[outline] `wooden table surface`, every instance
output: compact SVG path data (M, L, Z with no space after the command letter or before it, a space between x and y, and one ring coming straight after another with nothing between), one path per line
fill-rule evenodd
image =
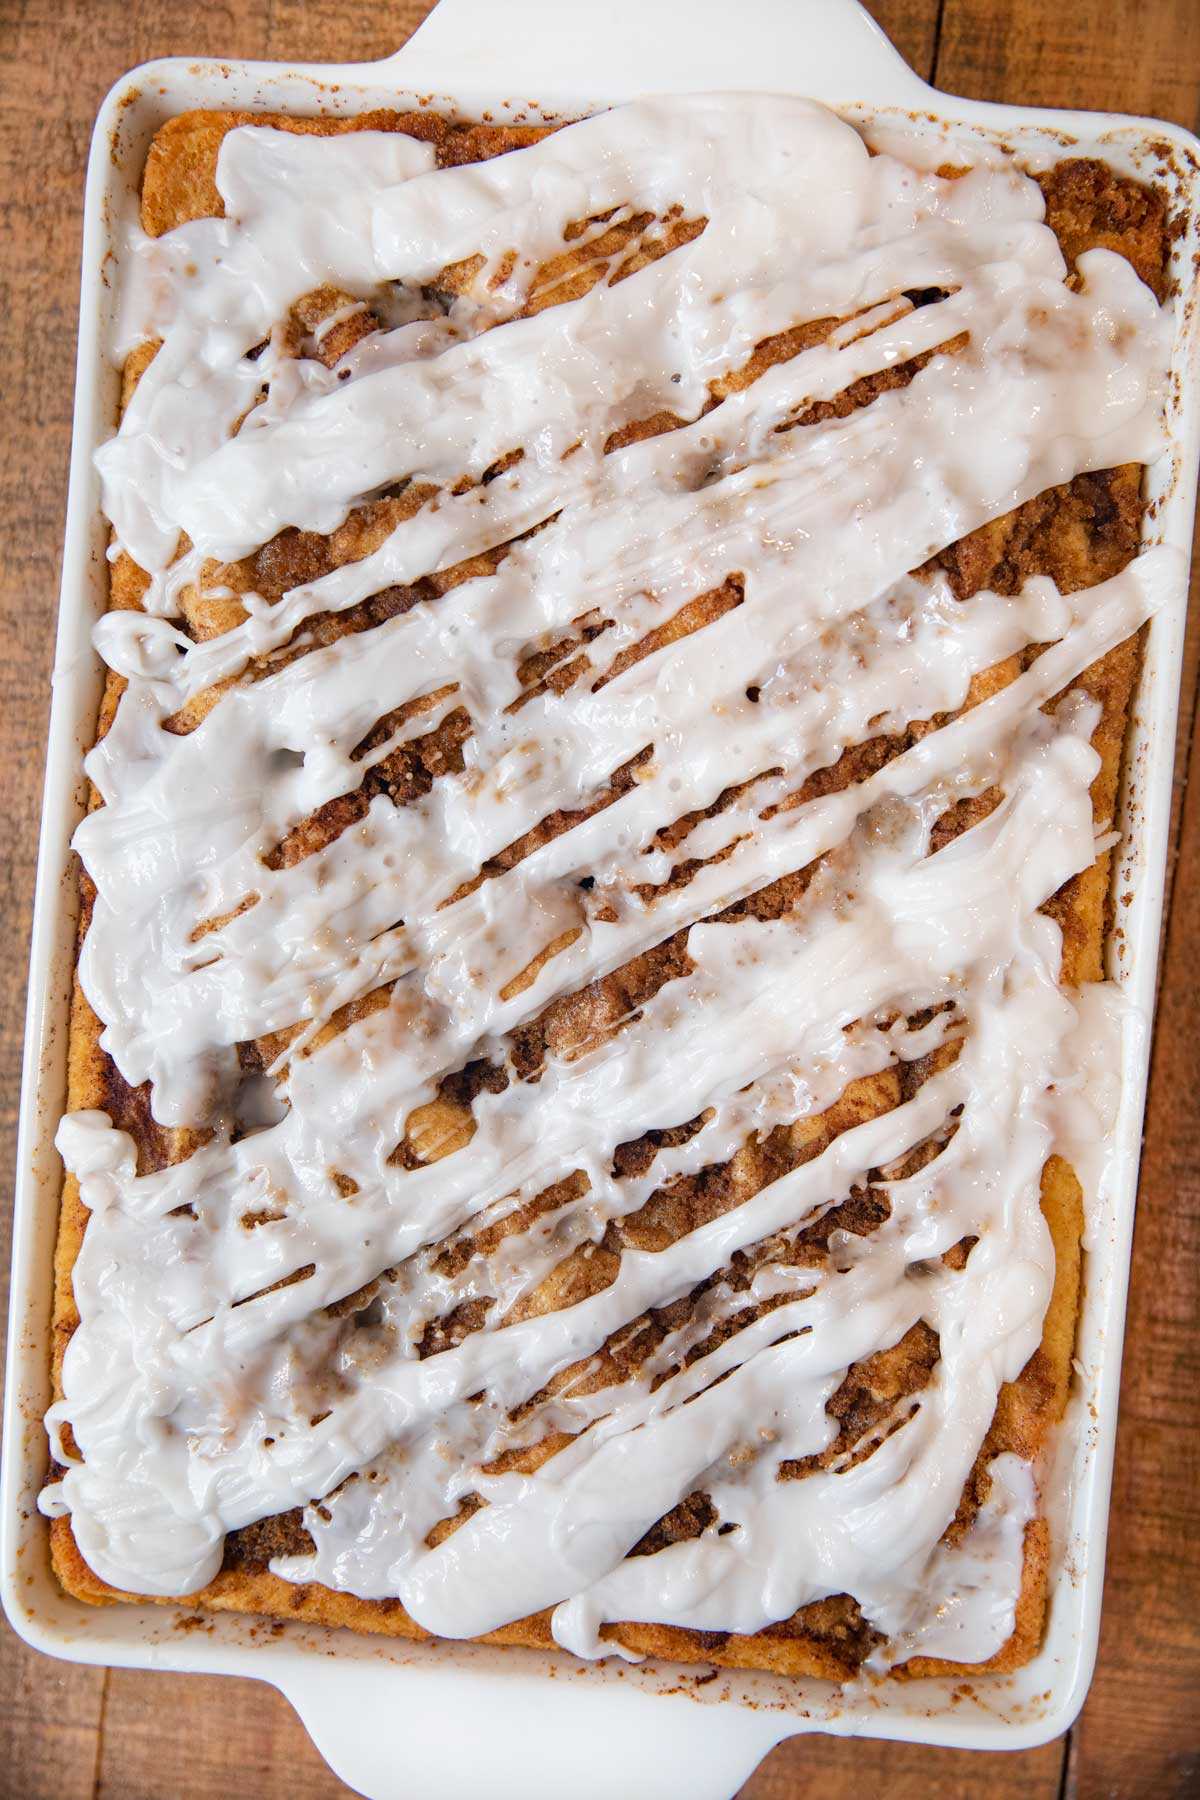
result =
M1192 961L1200 934L1200 780L1186 793L1199 633L1193 633L1185 681L1177 775L1174 881L1146 1129L1099 1668L1082 1718L1066 1739L1030 1752L991 1755L810 1737L780 1746L749 1781L740 1800L836 1799L865 1794L904 1800L1177 1800L1200 1794L1200 1098L1200 996ZM0 733L6 821L0 867L0 1195L10 1193L29 925L69 445L83 176L92 121L104 92L127 68L154 56L182 53L315 61L377 58L396 48L429 9L423 0L0 0L1 359L8 417L0 442ZM263 1683L86 1668L51 1662L24 1648L0 1619L0 1800L205 1800L234 1792L251 1800L320 1800L349 1792L325 1767L284 1699ZM1200 0L869 0L871 9L913 67L948 92L991 99L1151 114L1200 128ZM0 1223L0 1281L8 1282L8 1203Z

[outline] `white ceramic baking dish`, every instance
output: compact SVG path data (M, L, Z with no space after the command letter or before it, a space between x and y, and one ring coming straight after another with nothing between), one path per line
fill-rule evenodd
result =
M851 0L638 0L444 0L400 54L379 64L341 68L164 60L136 70L113 89L99 115L88 168L76 408L66 544L31 963L17 1183L2 1502L3 1603L20 1635L47 1654L90 1663L231 1673L271 1681L289 1697L334 1770L371 1800L487 1794L531 1800L569 1793L577 1800L727 1800L777 1740L809 1729L984 1748L1032 1746L1062 1732L1076 1715L1090 1680L1097 1638L1127 1276L1158 946L1200 417L1196 376L1200 330L1187 295L1198 239L1200 143L1175 127L1112 116L1032 111L945 98L924 85ZM1154 619L1137 706L1131 772L1123 802L1122 918L1112 967L1128 998L1117 1153L1089 1237L1076 1392L1058 1456L1055 1570L1048 1629L1040 1655L1014 1677L856 1687L662 1667L580 1666L567 1657L462 1645L404 1646L290 1624L281 1634L230 1615L181 1631L182 1612L157 1606L92 1609L62 1595L52 1577L35 1497L44 1475L51 1275L61 1170L51 1142L63 1101L76 882L67 843L84 801L79 760L92 735L101 676L89 632L106 603L104 537L91 455L114 424L117 378L104 353L122 222L135 214L140 171L154 130L167 118L196 106L345 114L380 105L428 104L460 116L529 119L577 114L648 91L718 89L795 91L834 104L872 132L901 128L945 149L945 136L1001 142L1027 162L1088 153L1170 185L1185 226L1173 251L1180 285L1169 451L1152 473L1155 534L1181 552L1175 603Z

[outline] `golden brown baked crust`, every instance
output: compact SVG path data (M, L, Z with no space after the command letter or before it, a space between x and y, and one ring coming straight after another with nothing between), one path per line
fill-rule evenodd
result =
M1136 554L1142 526L1141 468L1131 466L1078 477L961 540L935 558L961 601L985 587L1011 594L1032 574L1050 574L1065 591L1085 588L1116 573ZM823 1148L851 1123L900 1103L934 1070L936 1057L853 1084L826 1114L777 1129L764 1143L747 1142L732 1163L663 1188L609 1234L585 1272L568 1257L526 1304L540 1312L582 1297L627 1243L656 1248L739 1202ZM142 220L151 235L222 210L214 176L220 141L234 125L264 123L290 131L398 130L433 143L442 167L495 155L542 136L545 128L450 124L431 113L374 112L349 121L195 111L170 121L157 135L145 167ZM988 1490L987 1464L1003 1450L1034 1458L1066 1405L1079 1300L1083 1195L1071 1169L1056 1156L1043 1169L1041 1200L1056 1252L1056 1278L1040 1346L1018 1379L1002 1388L993 1422L948 1537L963 1533ZM751 1637L628 1623L604 1628L627 1649L666 1658L838 1679L852 1677L877 1640L850 1597L826 1599ZM368 1601L271 1575L269 1560L308 1546L299 1510L228 1534L223 1571L189 1605L291 1618L416 1639L428 1637L396 1601ZM1050 222L1069 262L1096 244L1124 253L1160 297L1164 289L1168 229L1161 197L1095 162L1072 160L1040 178ZM249 560L220 571L233 600L183 606L193 636L214 636L243 617L235 595L251 588L270 597L369 551L427 496L414 485L397 496L359 507L331 538L288 530ZM561 1056L606 1034L686 963L682 934L579 993L555 1002L514 1036L516 1078L535 1075L548 1049ZM130 1089L99 1045L100 1025L76 982L70 1032L68 1108L101 1107L135 1139L143 1172L187 1157L198 1138L153 1121L147 1089ZM937 1358L936 1336L919 1326L897 1345L852 1368L828 1408L840 1427L834 1450L850 1449L899 1397L921 1386ZM1091 793L1097 822L1113 818L1141 637L1117 647L1076 682L1102 706L1093 741L1102 759ZM624 255L617 277L700 230L703 221L672 220L653 245L639 242L650 215L639 216L538 271L530 310L583 293L614 251ZM1046 905L1064 932L1064 982L1101 979L1110 912L1110 852ZM1024 1574L1012 1637L988 1664L967 1666L918 1657L901 1674L977 1673L1015 1668L1038 1649L1046 1598L1050 1533L1040 1517L1026 1528ZM412 1116L396 1158L417 1163L453 1149L472 1133L471 1100L498 1075L479 1063L446 1080L436 1100ZM452 712L437 729L375 766L373 786L403 806L461 761L464 720ZM331 618L307 622L313 642L370 626L497 564L502 549ZM54 1385L59 1394L62 1354L78 1321L70 1278L88 1217L72 1176L64 1184L56 1261ZM850 785L901 752L941 719L854 748L806 782L787 805ZM67 1517L51 1525L53 1564L65 1589L90 1603L142 1598L112 1590L82 1561ZM713 402L825 336L838 321L818 319L761 344L743 368L713 384ZM346 796L307 820L277 848L280 864L297 860L338 834L357 814L358 796ZM800 1236L789 1256L818 1255L832 1226L867 1232L885 1216L870 1188ZM785 877L720 916L778 917L800 902L813 870ZM914 359L801 416L797 428L869 403L883 388L908 382L924 359ZM695 1494L659 1522L634 1553L646 1554L705 1528L707 1497ZM691 602L640 654L695 628L741 600L733 583ZM571 660L534 658L519 672L527 694L579 679L587 666L585 631ZM146 578L123 554L112 567L112 606L138 607ZM515 862L579 817L557 813L501 856L482 878ZM513 1623L483 1641L549 1647L549 1613ZM989 811L998 795L959 805L940 824L934 850ZM1016 677L1037 649L977 675L968 707ZM333 363L371 323L361 315L327 333L320 352ZM669 1134L654 1133L617 1151L630 1172L641 1172ZM459 1341L476 1321L452 1315L427 1336L422 1355ZM297 329L307 329L341 302L323 289L296 306ZM281 1036L241 1047L246 1068L265 1068L281 1046ZM626 430L626 440L670 430L683 421L662 412ZM109 675L97 735L111 723L124 683ZM641 1354L668 1329L667 1309L642 1321ZM128 359L125 400L155 352L150 344ZM170 727L190 731L219 696L214 690ZM93 892L82 874L80 940L87 931ZM371 996L331 1022L332 1032L381 1001ZM439 282L452 293L470 265L445 270ZM634 777L634 766L616 775L610 798ZM551 1442L526 1453L530 1466L558 1446ZM278 669L286 649L249 677ZM599 1360L621 1367L612 1345Z

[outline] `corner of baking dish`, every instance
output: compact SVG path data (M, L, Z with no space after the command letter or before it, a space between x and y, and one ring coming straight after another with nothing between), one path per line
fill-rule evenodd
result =
M79 760L90 736L101 684L90 629L106 602L106 564L91 453L114 424L118 379L104 352L122 226L136 216L141 166L156 129L171 116L194 107L343 114L386 103L475 116L490 107L507 119L548 119L586 112L648 89L791 88L830 102L868 131L902 125L919 138L984 139L1026 159L1089 152L1169 184L1183 222L1175 247L1178 329L1169 455L1155 471L1155 534L1185 554L1190 540L1200 425L1195 395L1200 327L1190 281L1199 246L1200 142L1177 127L1107 115L1041 112L949 99L920 83L853 0L746 0L747 27L730 39L723 0L692 0L685 46L671 0L609 0L604 32L559 0L444 0L402 53L382 63L344 68L166 60L145 64L114 85L98 116L87 178L75 431L33 936L21 1111L0 1535L0 1583L9 1620L34 1648L68 1660L243 1674L271 1681L291 1697L322 1752L349 1782L377 1799L444 1790L445 1746L430 1720L467 1706L478 1727L454 1753L464 1792L476 1782L495 1796L573 1791L580 1796L687 1791L700 1800L723 1800L779 1738L808 1729L988 1748L1028 1748L1061 1734L1082 1706L1095 1660L1130 1238L1162 903L1185 594L1155 621L1138 699L1123 816L1129 829L1120 889L1132 892L1113 966L1130 999L1117 1176L1089 1252L1079 1348L1080 1382L1060 1444L1061 1549L1045 1642L1037 1658L1014 1676L849 1688L726 1671L716 1678L659 1664L613 1669L540 1653L465 1645L412 1646L228 1616L196 1618L184 1607L87 1607L57 1589L35 1500L46 1466L41 1416L48 1399L47 1342L60 1172L52 1141L65 1083L66 1032L76 912L68 839L84 803ZM537 1741L541 1773L498 1767L495 1745ZM580 1746L605 1731L603 1769L581 1785ZM359 1726L387 1712L387 1739ZM405 1743L404 1771L395 1769L395 1743Z

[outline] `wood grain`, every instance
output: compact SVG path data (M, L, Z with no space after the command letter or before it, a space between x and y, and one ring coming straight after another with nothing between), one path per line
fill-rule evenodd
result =
M1200 122L1200 7L1192 0L1060 0L1056 6L1041 0L946 0L939 37L936 83L944 91L976 98L1162 117L1195 130Z
M1103 1638L1093 1695L1069 1743L1004 1757L809 1737L778 1748L743 1790L742 1800L849 1800L871 1792L896 1800L1177 1800L1200 1791L1200 1736L1194 1699L1200 1672L1200 1531L1200 1368L1194 1328L1200 1301L1200 1085L1194 1078L1200 1011L1190 960L1200 927L1200 793L1194 785L1181 819L1178 870L1147 1127ZM365 60L391 52L426 14L425 0L393 0L381 8L344 0L0 0L0 365L5 371L6 428L0 441L0 515L6 531L0 574L0 766L5 772L5 851L0 864L0 1183L10 1192L28 935L69 440L83 174L92 119L106 88L132 65L157 55L186 53L312 60ZM0 1798L15 1800L210 1800L233 1791L261 1800L325 1800L348 1792L325 1767L283 1698L261 1683L80 1668L40 1659L0 1624ZM871 10L913 67L949 91L997 99L1156 113L1194 127L1200 114L1200 6L1193 0L872 0ZM1200 635L1191 633L1179 768L1189 762L1191 705ZM7 1284L8 1217L0 1218L0 1282Z

